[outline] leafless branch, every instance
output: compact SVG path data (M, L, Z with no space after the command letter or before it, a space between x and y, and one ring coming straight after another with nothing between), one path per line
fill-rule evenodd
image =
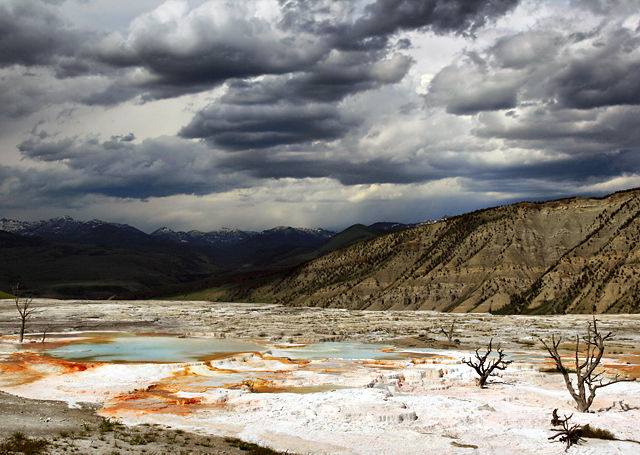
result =
M22 291L18 282L13 286L12 291L14 298L14 302L21 319L20 333L19 338L19 342L22 343L24 339L24 334L27 320L31 317L35 310L32 306L33 298L29 297L21 297Z
M456 321L456 319L453 319L450 327L448 331L441 327L440 329L442 333L446 336L449 343L451 343L454 335L454 329Z
M576 382L575 387L572 381L568 370L564 365L558 350L563 338L552 335L550 344L539 338L553 360L563 377L568 391L577 404L577 409L581 412L587 412L594 400L597 389L619 382L635 380L631 378L626 378L616 375L608 380L604 380L604 371L595 372L601 361L605 351L605 341L612 337L612 331L604 335L598 329L597 320L594 315L593 321L588 323L586 336L581 337L576 334L574 354ZM581 357L580 343L581 339L585 347L585 352Z
M580 425L576 424L570 426L569 421L572 418L573 414L569 416L564 415L564 418L560 418L557 413L557 409L553 409L552 416L551 425L557 428L552 428L551 431L555 431L557 433L547 439L555 442L557 437L557 441L562 442L566 444L565 451L567 451L573 444L581 444L583 441L582 437L583 431L582 427Z
M492 351L492 342L493 338L491 338L489 342L487 351L482 356L477 348L475 351L475 361L473 358L461 360L463 363L473 368L479 376L478 383L479 387L484 387L488 378L493 375L496 375L495 370L505 370L512 361L503 360L507 356L499 346L496 351L498 357L489 360L489 356Z

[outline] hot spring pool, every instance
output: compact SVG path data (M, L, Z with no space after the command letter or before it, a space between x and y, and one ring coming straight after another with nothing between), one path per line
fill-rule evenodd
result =
M72 343L44 351L47 355L68 360L112 362L157 362L164 363L185 362L210 359L226 354L267 351L267 347L249 341L229 339L181 338L166 336L138 336L115 334L113 335ZM320 342L301 346L283 347L269 350L271 355L277 357L284 357L301 360L326 359L398 359L407 355L395 352L383 352L393 346L388 345L351 342Z
M104 339L70 344L45 351L50 356L69 360L115 362L157 362L168 363L201 360L221 354L230 354L248 352L264 352L267 348L247 341L224 339L186 338L180 338L165 336L115 336Z
M373 344L354 342L320 342L297 347L293 347L279 348L271 350L272 354L277 357L286 357L301 360L309 360L330 358L335 359L357 360L370 359L375 360L404 358L396 352L384 352L383 349L391 349L392 345Z

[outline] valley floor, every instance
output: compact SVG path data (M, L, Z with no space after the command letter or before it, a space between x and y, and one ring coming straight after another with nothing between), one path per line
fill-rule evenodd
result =
M583 333L591 316L493 316L485 314L443 314L431 312L385 312L283 307L274 305L155 301L103 302L37 300L38 311L28 326L29 342L19 346L14 336L19 322L12 301L0 302L0 390L21 398L62 401L73 407L93 416L88 425L99 425L101 417L123 422L131 432L184 431L197 441L208 441L208 435L237 438L283 451L320 454L468 454L562 454L564 445L549 442L551 411L558 407L560 415L573 415L571 422L609 430L619 439L640 439L640 381L619 383L600 390L589 414L576 412L560 375L554 373L537 337L548 338L553 332L569 339ZM615 332L603 363L607 371L640 378L640 315L603 315L599 316L601 332ZM500 344L514 362L484 390L476 387L473 370L460 362L477 348L483 349L491 338ZM585 444L570 449L571 454L640 453L640 443L588 439ZM254 347L237 352L198 352L202 339L216 346L235 340L249 341ZM157 346L170 362L136 356L136 342L160 340ZM234 448L215 446L193 445L195 453L221 453ZM47 409L61 404L43 404L43 413L27 418L39 424L49 418ZM94 346L110 346L115 356L109 360L94 352ZM0 414L15 413L16 407L0 405ZM440 329L449 330L455 320L451 344ZM44 328L48 331L44 344L40 342Z

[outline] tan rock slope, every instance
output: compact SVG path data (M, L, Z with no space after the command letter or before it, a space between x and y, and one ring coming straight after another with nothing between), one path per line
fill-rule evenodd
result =
M461 312L528 313L596 313L638 312L640 308L640 245L640 190L629 190L598 199L573 198L541 203L521 203L482 210L458 216L433 224L405 230L355 244L299 266L282 276L269 282L224 290L217 296L221 299L271 301L287 304L358 309L413 309Z

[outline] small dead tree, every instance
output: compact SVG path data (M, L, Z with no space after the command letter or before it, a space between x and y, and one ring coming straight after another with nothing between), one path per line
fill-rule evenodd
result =
M448 331L441 327L440 329L442 333L446 336L449 343L452 343L452 341L454 334L454 329L456 321L456 319L453 319L450 327Z
M605 341L612 336L612 331L604 335L598 330L597 321L594 315L593 322L588 323L586 336L580 337L577 333L575 341L575 364L576 384L575 388L558 351L562 338L552 335L550 344L539 338L553 360L564 379L566 387L572 397L576 402L578 411L587 412L594 400L597 389L622 381L634 381L634 378L623 378L616 374L612 380L605 381L603 377L604 371L595 372L602 359L605 349ZM585 346L584 356L580 357L580 345L581 339Z
M43 328L42 333L42 337L40 342L43 343L45 343L46 337L51 327L51 324L48 324Z
M18 282L13 286L12 291L14 298L14 302L21 319L20 333L19 338L19 342L22 343L24 339L24 334L27 320L30 318L35 310L32 306L33 300L31 297L22 297L21 294L20 284Z
M478 385L481 388L485 386L486 382L489 377L498 374L493 370L505 370L512 361L504 360L506 355L503 350L499 347L496 349L497 357L489 359L489 357L492 352L492 342L493 338L491 338L488 345L488 348L485 354L480 355L478 349L475 350L475 359L471 358L462 360L463 363L473 368L479 376Z
M560 418L557 413L558 409L553 409L552 416L551 425L556 428L550 428L557 433L547 439L551 440L549 441L566 443L565 452L573 445L581 444L584 440L582 439L583 429L580 425L576 424L570 426L569 421L573 415L567 416L565 414L564 418Z

